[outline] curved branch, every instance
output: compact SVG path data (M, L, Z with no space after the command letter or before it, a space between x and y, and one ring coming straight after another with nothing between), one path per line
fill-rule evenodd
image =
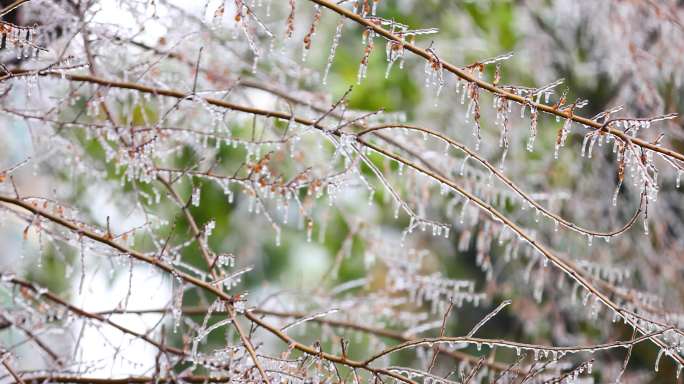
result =
M532 344L513 342L497 339L486 339L471 337L442 337L417 339L390 347L373 356L364 362L368 364L386 355L404 349L424 345L431 345L437 343L467 343L469 344L498 346L521 350L530 350L564 354L584 352L593 352L618 348L626 348L664 333L671 329L664 329L627 341L619 341L611 343L583 346L561 347L548 347Z
M555 214L543 206L528 195L519 187L499 170L476 152L471 150L466 146L437 131L431 129L413 125L405 124L384 124L382 125L370 127L356 133L357 137L362 137L363 135L385 129L399 128L420 131L438 138L459 149L470 157L474 158L523 199L532 205L546 216L569 229L582 234L606 238L617 236L623 233L633 226L642 211L645 196L642 192L639 206L633 216L621 227L612 231L602 232L589 229L580 226Z

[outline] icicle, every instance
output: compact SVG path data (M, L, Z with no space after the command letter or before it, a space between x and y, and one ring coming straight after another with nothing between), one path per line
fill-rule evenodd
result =
M554 155L554 159L558 159L559 149L560 147L564 146L569 132L571 127L572 120L568 119L566 119L560 131L559 131L555 147ZM558 120L558 115L557 118Z
M276 231L275 238L275 243L277 247L280 247L281 243L281 230L279 226L275 226L275 233Z
M172 317L174 320L174 326L173 330L174 334L177 333L178 328L179 328L182 315L182 306L184 290L183 283L180 277L176 276L176 292L174 293L172 311Z
M537 109L535 106L531 106L531 114L530 116L531 120L530 129L530 134L529 139L527 145L527 151L532 152L534 148L534 143L536 138L537 132L537 120L538 118Z
M374 200L375 190L371 190L368 197L368 206L373 206Z
M357 84L360 84L362 80L366 77L368 63L369 61L369 57L372 52L374 44L373 40L374 38L374 32L369 29L365 29L362 35L365 45L364 54L361 60L357 76Z
M461 95L460 104L463 105L465 104L465 99L467 95L467 90L469 86L469 84L470 83L466 82L463 87L463 92Z
M591 135L591 133L589 133L584 136L581 148L581 157L585 157L587 144Z
M658 372L659 370L659 365L661 358L665 351L664 347L663 349L662 347L659 352L655 361L655 365L654 368L655 372Z
M596 142L598 137L597 135L593 135L590 142L588 150L588 155L587 157L591 159L592 157L593 147Z
M459 173L461 177L462 176L464 175L464 174L466 163L470 156L471 155L466 155L461 165Z
M312 219L308 219L306 225L307 227L306 232L307 230L307 242L311 242L312 235L313 229L313 221Z
M475 138L475 150L478 151L480 147L481 140L480 129L481 131L480 120L479 92L479 87L473 83L470 88L469 95L471 103L468 110L472 110L473 115L473 119L475 123L473 131L473 135Z
M389 78L390 71L393 65L396 60L403 60L403 51L404 49L403 44L391 40L387 42L386 52L387 62L388 62L385 74L385 79Z
M624 181L620 180L613 194L612 201L612 205L615 206L617 205L617 200L622 184L622 182Z
M295 0L289 0L290 10L290 12L288 16L286 21L287 25L286 31L286 35L288 39L292 37L294 33L294 28L295 8L295 4L296 4Z
M467 210L468 205L470 201L470 199L466 199L466 200L463 205L459 220L460 224L463 224L465 219L465 217Z
M191 199L191 204L196 207L198 207L200 203L200 191L201 191L199 187L193 187Z
M86 268L85 263L85 245L82 236L79 236L80 246L80 255L81 269L81 273L79 287L79 295L83 294L82 293L85 280L85 272Z
M338 47L341 36L345 18L342 17L338 22L335 33L330 50L323 76L322 80L322 84L326 86L329 72L333 63L337 47Z
M314 17L309 29L303 40L302 61L305 62L307 58L308 52L311 47L312 41L313 36L315 35L317 26L320 21L321 17L321 12L320 5L316 4L314 7Z

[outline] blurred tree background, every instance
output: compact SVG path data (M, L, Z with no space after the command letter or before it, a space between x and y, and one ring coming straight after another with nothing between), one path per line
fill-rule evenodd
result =
M601 36L586 25L604 22L583 12L592 7L561 0L535 1L490 0L486 1L382 0L378 14L414 29L436 27L440 33L417 37L420 47L436 47L441 59L464 66L509 52L515 55L500 66L502 83L536 88L562 78L567 100L586 99L591 102L581 113L589 117L632 99L627 109L639 117L684 110L679 75L665 73L654 82L647 79L661 98L659 102L642 102L630 97L640 87L626 80L628 71L617 77L614 69L599 60ZM349 291L370 294L384 285L388 266L372 263L367 236L373 226L398 247L411 218L401 215L397 220L389 191L377 187L373 195L356 191L330 205L323 199L315 204L310 235L306 218L280 227L278 236L267 218L255 213L253 198L231 186L234 200L228 204L225 189L201 176L179 180L177 191L201 229L212 222L207 246L218 254L233 254L237 270L253 266L233 291L247 294L249 306L273 302L314 312L325 306L316 296L365 277L369 281ZM474 280L476 290L488 296L479 306L467 303L451 312L444 333L448 335L464 335L506 298L514 301L478 331L478 336L548 345L598 343L605 339L629 340L633 331L624 324L597 324L593 318L579 316L577 309L561 305L565 290L546 289L542 301L535 299L536 270L526 279L522 270L534 268L522 260L504 265L495 261L503 257L506 246L494 244L486 256L496 266L488 272L477 254L477 232L486 230L484 220L467 229L445 213L446 199L428 213L455 226L449 238L438 238L425 233L411 234L412 247L431 250L423 264L424 274L438 272L449 278ZM359 63L363 55L362 28L347 20L325 86L321 82L339 15L324 11L306 60L297 76L278 73L265 81L281 76L285 84L310 92L326 107L343 97L352 85L346 104L350 111L376 111L449 134L473 149L472 123L464 123L464 111L451 78L438 98L433 87L424 87L423 61L406 56L403 70L395 63L388 76L384 42L378 38L369 60L367 77L357 85ZM558 206L561 214L588 226L614 227L628 219L639 204L638 188L625 185L618 208L610 209L610 199L616 183L614 156L607 151L597 151L593 159L579 157L582 135L569 137L571 150L560 151L558 160L552 159L560 123L551 117L540 119L534 152L525 151L530 120L517 118L518 108L513 113L512 141L507 162L513 180L531 193L558 192L561 200L582 201L582 211L573 203ZM104 227L109 217L121 227L131 209L126 193L150 197L139 201L144 212L165 222L155 233L135 232L133 249L153 251L161 238L175 246L193 237L189 221L172 199L157 199L162 189L127 178L127 169L111 161L99 138L81 130L58 132L83 147L86 165L104 173L108 184L95 189L86 178L60 164L44 164L50 176L71 188L62 192L82 216ZM68 282L81 271L68 271L79 257L77 250L42 244L31 235L29 242L20 242L22 227L3 224L0 241L6 245L0 263L4 269L17 262L16 252L21 253L21 275L65 296L78 296ZM245 171L248 147L222 144L210 137L204 144L187 145L168 167L183 170L211 169L212 173L228 175ZM658 383L673 378L676 368L670 361L653 374L653 364L659 350L646 343L635 346L629 363L635 381ZM539 231L538 237L564 253L570 250L600 259L610 252L614 264L630 259L631 245L608 249L588 248L586 238L557 238L552 231ZM154 101L120 97L112 106L116 118L144 128L163 114ZM0 146L1 167L19 162L31 151L23 124L17 122L7 125ZM88 259L87 270L108 279L108 290L125 283L133 267L122 261ZM495 164L502 153L494 113L486 112L482 117L483 155ZM217 52L206 51L200 67L235 78L255 79L248 64L235 69ZM310 323L291 332L301 342L311 344L323 339L322 350L338 349L330 327ZM267 130L266 122L254 118L227 118L233 138L253 139ZM107 121L104 111L83 117L91 98L84 93L67 109L61 110L60 120ZM377 346L371 339L348 330L336 335L351 340L348 356L364 360ZM665 209L681 213L681 196L670 173L662 179L666 207L652 207L656 214ZM39 182L28 169L16 175L18 189L30 196L34 190L51 194L49 177ZM308 3L298 0L294 41L301 42L315 14ZM680 307L681 284L673 288L653 280L639 283L654 290L676 309ZM517 361L514 349L481 350L473 345L461 351L510 363ZM300 160L295 153L293 161L274 151L272 160L283 174L295 176ZM197 28L200 41L215 33L226 39L228 45L245 38L231 30ZM181 249L183 261L200 269L206 266L199 248L188 246ZM183 307L208 306L212 300L199 291L191 290L183 298ZM506 213L532 227L539 218L523 213L514 201L504 206ZM412 365L418 357L408 350L391 356L391 366ZM399 166L374 152L369 157L378 168L396 173ZM438 336L443 313L431 313L427 323L435 323L420 336ZM214 332L207 337L207 349L224 347L227 334ZM411 335L389 312L384 322L385 329ZM170 75L177 74L188 86L187 68L180 70L164 61L159 66ZM679 122L669 143L673 149L684 150ZM618 367L624 359L624 350L601 352ZM679 243L672 245L653 236L654 249L678 250ZM288 9L272 2L273 18L284 20ZM299 144L312 149L330 146L319 138ZM614 377L600 370L592 373L596 382L607 382ZM193 63L199 55L196 49L183 52L184 61ZM181 344L186 334L168 331L172 343ZM31 8L26 7L13 23L31 19ZM4 345L12 345L17 336L7 332L0 337ZM549 271L544 284L553 288L558 275ZM570 18L563 12L580 14L559 29L559 19ZM362 164L361 175L373 180L373 170ZM201 324L205 315L191 315L185 321ZM288 125L280 120L268 128L285 131ZM483 77L492 79L496 67L488 66ZM484 95L483 109L490 109L491 95ZM257 91L246 98L267 98ZM422 310L406 305L407 314ZM275 342L264 349L280 350ZM197 117L188 114L182 118L190 122ZM187 368L189 363L176 367L177 373ZM159 286L167 288L173 285L172 279ZM123 185L122 193L109 193ZM408 185L406 191L421 190Z

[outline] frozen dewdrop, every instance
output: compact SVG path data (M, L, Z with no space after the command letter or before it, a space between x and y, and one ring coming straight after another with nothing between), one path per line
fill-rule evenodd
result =
M222 254L218 256L217 265L220 267L224 267L233 268L235 264L235 256L232 254Z
M342 31L344 24L344 18L340 18L336 28L329 54L324 72L322 79L322 84L325 85L327 84L327 80L331 67L333 63L336 51L341 37Z
M682 172L683 174L682 170L678 170L676 178L676 188L680 188L680 184L681 178Z
M592 245L593 239L593 235L589 234L587 236L587 243L590 248Z

